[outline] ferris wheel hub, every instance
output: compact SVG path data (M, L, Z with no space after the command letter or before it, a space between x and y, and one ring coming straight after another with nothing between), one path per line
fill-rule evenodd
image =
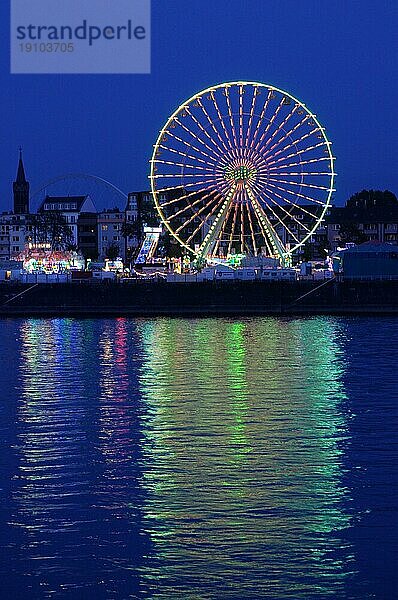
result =
M242 182L254 180L257 174L257 170L255 166L240 165L236 167L234 166L229 166L225 167L224 172L225 179L228 181Z

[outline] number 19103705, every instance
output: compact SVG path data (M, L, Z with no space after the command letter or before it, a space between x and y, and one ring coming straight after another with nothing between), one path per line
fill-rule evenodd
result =
M74 52L74 43L51 42L31 43L27 42L25 43L20 43L19 46L21 52L30 53L65 53Z

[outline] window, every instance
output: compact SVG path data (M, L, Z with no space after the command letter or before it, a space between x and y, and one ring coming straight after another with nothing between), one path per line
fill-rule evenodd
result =
M107 241L108 239L108 237L107 236L103 236L102 240L103 238L103 241Z
M72 203L71 205L71 209L75 210L77 209L77 205L76 203Z
M114 241L119 241L120 237L118 235L114 235L113 238Z
M102 229L103 231L107 231L108 229L108 225L102 225Z
M70 218L70 222L73 223L75 223L76 219L76 218L73 214Z

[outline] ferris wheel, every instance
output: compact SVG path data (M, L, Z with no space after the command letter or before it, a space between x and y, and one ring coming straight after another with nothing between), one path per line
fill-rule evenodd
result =
M265 255L279 258L283 264L289 263L292 254L308 241L324 218L334 190L334 158L325 131L314 114L305 105L290 94L270 85L252 82L233 82L213 86L195 95L179 107L171 116L159 134L152 157L150 178L153 197L161 219L168 230L184 248L201 260L239 253L250 255Z

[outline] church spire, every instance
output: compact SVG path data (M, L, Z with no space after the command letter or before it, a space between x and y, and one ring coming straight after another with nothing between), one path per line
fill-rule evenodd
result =
M25 173L24 168L22 154L22 148L20 145L19 150L19 159L17 175L16 182L19 183L25 183L26 181Z
M29 183L26 179L23 161L22 153L22 149L20 146L19 151L19 159L18 166L17 175L16 179L13 184L14 206L14 214L29 214Z

